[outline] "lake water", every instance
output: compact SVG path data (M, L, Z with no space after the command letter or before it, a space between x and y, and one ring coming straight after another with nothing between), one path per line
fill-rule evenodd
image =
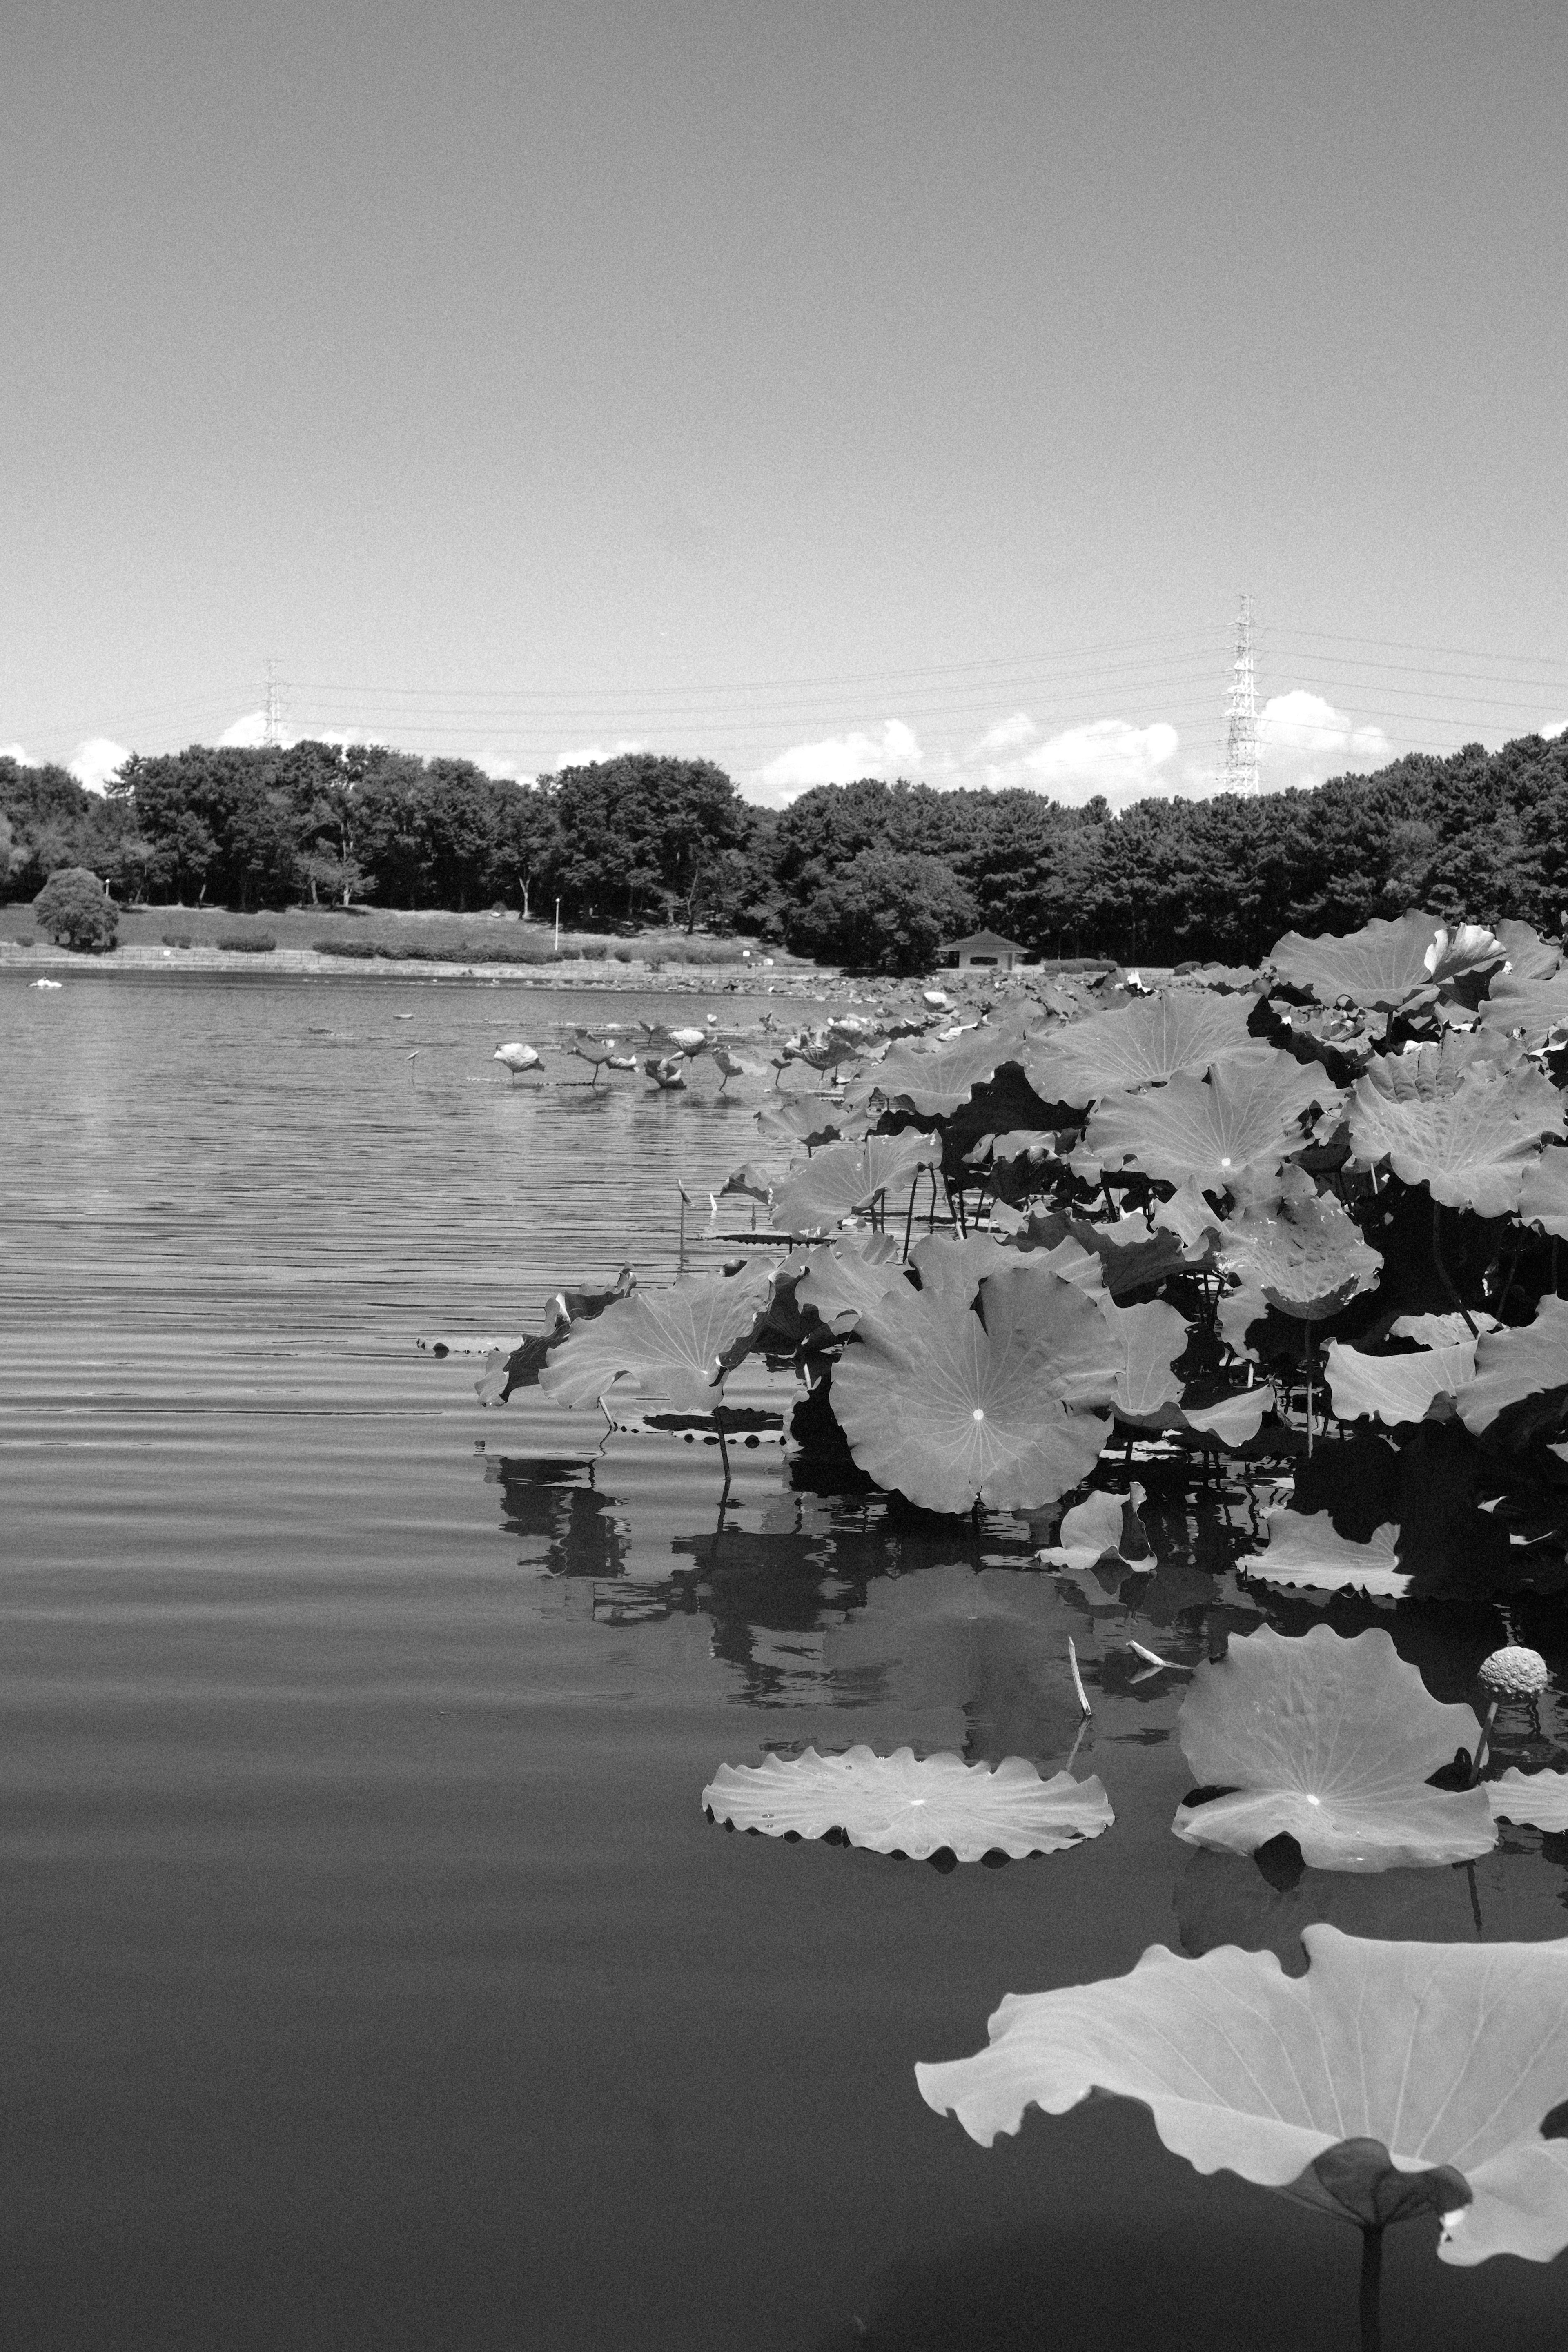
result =
M1168 1829L1191 1777L1173 1737L1181 1678L1135 1679L1129 1634L1188 1663L1256 1612L1227 1571L1251 1506L1239 1488L1155 1489L1148 1517L1161 1566L1121 1589L1029 1570L1026 1525L948 1525L811 1486L776 1438L740 1447L726 1508L714 1449L527 1401L480 1410L475 1356L420 1349L519 1335L563 1281L674 1272L679 1177L697 1198L756 1146L748 1103L662 1097L624 1076L599 1088L507 1076L493 1046L573 1020L676 1015L671 1001L385 983L72 977L58 994L0 979L0 1474L4 2063L5 2345L201 2352L1039 2352L1046 2347L1336 2347L1352 2336L1357 2239L1286 2201L1165 2155L1142 2113L1100 2102L982 2151L919 2100L912 2063L975 2050L1000 1995L1124 1970L1150 1942L1294 1946L1307 1918L1390 1935L1537 1937L1568 1932L1566 1842L1520 1831L1477 1867L1269 1886L1252 1864L1191 1852ZM1101 1773L1119 1816L1108 1836L1056 1858L948 1872L836 1847L731 1836L705 1821L699 1795L718 1764L858 1741L1065 1762L1079 1722L1065 1661L1075 1636L1097 1712L1074 1769ZM1446 2269L1418 2224L1387 2245L1384 2339L1391 2348L1568 2343L1562 2265ZM1441 1697L1459 1696L1498 1624L1410 1612L1394 1628ZM1542 1727L1563 1738L1560 1644L1547 1618L1522 1628L1560 1670ZM675 1002L735 1022L760 1010L720 995ZM694 1255L722 1254L692 1212Z

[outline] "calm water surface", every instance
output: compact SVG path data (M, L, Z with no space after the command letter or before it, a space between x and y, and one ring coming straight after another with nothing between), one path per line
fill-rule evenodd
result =
M912 2062L972 2051L1000 1995L1125 1969L1148 1943L1273 1945L1296 1966L1299 1927L1318 1916L1361 1932L1471 1937L1477 1915L1463 1871L1305 1880L1292 1895L1168 1834L1190 1776L1171 1735L1181 1688L1133 1681L1127 1633L1194 1661L1221 1624L1256 1622L1227 1568L1250 1506L1239 1490L1155 1491L1148 1516L1161 1566L1121 1588L1028 1571L1026 1525L950 1526L824 1492L773 1438L738 1451L727 1509L713 1450L522 1402L481 1412L468 1348L521 1332L563 1280L675 1270L679 1177L697 1197L755 1147L749 1104L651 1097L641 1082L510 1081L491 1051L572 1020L676 1013L657 1002L472 986L75 978L57 995L0 979L0 1410L5 2028L4 2342L19 2347L707 2352L999 2352L1071 2345L1334 2347L1351 2338L1353 2233L1166 2156L1138 2113L1097 2104L983 2152L919 2101ZM1079 1723L1064 1658L1075 1635L1098 1710L1077 1761L1107 1781L1118 1824L1082 1852L1006 1868L940 1871L849 1851L731 1836L705 1822L698 1797L717 1763L857 1740L1064 1762ZM1568 2344L1563 2266L1444 2270L1418 2225L1390 2235L1389 2347ZM1485 1937L1568 1931L1565 1842L1512 1831L1474 1875ZM1499 1627L1414 1612L1394 1629L1441 1696L1459 1696ZM1522 1629L1562 1664L1552 1621Z

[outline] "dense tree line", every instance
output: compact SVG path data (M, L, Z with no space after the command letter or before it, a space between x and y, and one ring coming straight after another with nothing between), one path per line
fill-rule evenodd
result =
M1554 931L1568 903L1568 738L1528 737L1491 753L1474 744L1446 759L1412 755L1373 775L1251 800L1144 801L1114 817L1101 800L1070 810L1029 791L954 792L871 780L810 790L781 814L751 807L718 767L700 760L632 753L521 784L493 779L468 761L311 742L275 750L205 749L131 760L106 798L87 793L63 770L0 761L0 876L8 897L33 897L54 870L78 865L100 876L122 902L202 902L250 909L308 900L468 910L501 903L602 929L675 922L752 932L809 953L887 969L920 969L943 937L982 920L1042 954L1104 953L1126 960L1253 961L1285 929L1342 930L1411 905L1485 920L1513 915Z

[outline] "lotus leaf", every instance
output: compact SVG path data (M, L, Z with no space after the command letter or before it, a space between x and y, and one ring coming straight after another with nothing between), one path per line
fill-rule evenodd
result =
M593 1322L573 1329L541 1373L541 1387L570 1408L595 1402L623 1376L644 1392L660 1396L677 1410L707 1412L716 1404L728 1361L750 1336L768 1301L774 1267L766 1261L752 1261L731 1278L686 1274L665 1290L638 1289L610 1306Z
M542 1334L527 1336L509 1356L497 1349L488 1357L484 1374L475 1388L480 1402L488 1406L505 1403L516 1389L538 1385L549 1356L563 1340L574 1324L590 1321L634 1290L636 1278L630 1266L623 1266L614 1286L591 1290L563 1289L550 1302L551 1327Z
M1516 919L1500 920L1492 929L1508 959L1504 971L1509 981L1515 983L1547 980L1561 967L1562 950L1556 942L1544 940L1528 924Z
M1526 1166L1517 1210L1523 1220L1559 1238L1568 1237L1568 1150L1550 1146Z
M1344 997L1367 1009L1393 1009L1420 989L1500 961L1502 951L1491 934L1463 925L1451 940L1431 917L1410 912L1394 921L1373 920L1351 935L1311 938L1288 933L1271 950L1268 961L1281 982L1304 990L1326 1006Z
M963 1863L999 1851L1016 1860L1034 1853L1052 1853L1101 1833L1114 1822L1112 1809L1098 1776L1079 1783L1064 1769L1045 1781L1031 1762L1011 1756L992 1769L945 1753L920 1761L907 1746L888 1758L858 1745L841 1756L821 1756L812 1748L794 1761L769 1755L758 1768L721 1767L700 1800L714 1820L766 1835L819 1838L837 1830L854 1845L921 1860L948 1849Z
M1424 1348L1447 1346L1474 1336L1463 1314L1458 1311L1444 1314L1431 1313L1400 1315L1390 1327L1393 1338L1412 1339ZM1497 1318L1479 1309L1471 1310L1470 1320L1478 1332L1499 1328Z
M1523 1436L1557 1423L1568 1391L1568 1303L1552 1296L1542 1298L1535 1319L1526 1328L1483 1332L1476 1346L1476 1377L1458 1400L1459 1417L1474 1435L1489 1432L1506 1412L1510 1435Z
M1434 1201L1490 1217L1510 1213L1519 1207L1521 1181L1544 1137L1563 1132L1563 1101L1551 1083L1533 1071L1499 1072L1484 1062L1466 1070L1447 1092L1403 1099L1392 1096L1386 1059L1359 1078L1350 1098L1350 1128L1354 1164L1368 1169L1386 1160L1406 1184L1426 1184Z
M1192 1263L1194 1258L1176 1233L1157 1223L1152 1229L1143 1216L1134 1212L1100 1225L1085 1217L1054 1211L1044 1214L1037 1213L1020 1223L1026 1243L1054 1246L1068 1239L1100 1260L1107 1290L1118 1299L1138 1289L1154 1286L1173 1272Z
M997 1508L1044 1509L1089 1474L1110 1432L1110 1422L1082 1404L1109 1405L1126 1352L1091 1293L1025 1258L987 1278L981 1290L984 1319L951 1294L935 1290L890 1295L863 1315L852 1344L834 1371L831 1404L858 1466L878 1483L935 1512L967 1511L977 1501Z
M826 1142L849 1138L858 1139L867 1132L869 1122L862 1116L852 1114L812 1096L765 1104L756 1116L759 1132L774 1139L793 1143L804 1143L810 1150Z
M811 1307L829 1329L841 1335L853 1328L863 1313L890 1290L909 1286L898 1244L887 1234L865 1234L821 1244L809 1251L796 1283L796 1297L802 1307Z
M1447 1791L1427 1786L1427 1776L1478 1743L1479 1725L1471 1708L1434 1701L1415 1668L1401 1662L1387 1633L1373 1628L1348 1641L1321 1624L1297 1640L1264 1629L1231 1644L1224 1660L1199 1667L1178 1721L1178 1737L1200 1783L1226 1792L1178 1809L1172 1830L1185 1842L1247 1854L1282 1832L1295 1838L1308 1866L1363 1872L1463 1861L1491 1849L1496 1832L1482 1790Z
M1509 973L1495 979L1477 1014L1485 1034L1517 1036L1529 1050L1537 1051L1562 1039L1568 1027L1568 973L1560 971L1552 975L1533 978Z
M1469 1339L1407 1354L1376 1357L1334 1341L1328 1349L1327 1379L1334 1415L1344 1421L1373 1418L1390 1428L1431 1420L1453 1420L1458 1395L1474 1381L1477 1341Z
M1223 1268L1238 1277L1243 1288L1298 1319L1317 1320L1331 1317L1377 1281L1383 1260L1363 1239L1358 1227L1332 1194L1319 1194L1311 1178L1300 1170L1287 1170L1284 1194L1273 1207L1247 1206L1223 1227L1218 1254Z
M950 1115L969 1101L975 1087L987 1082L1006 1063L1023 1059L1025 1049L1022 1030L1009 1022L985 1022L948 1043L935 1045L905 1041L892 1045L866 1082L884 1101L902 1101L921 1117Z
M1150 1556L1149 1543L1138 1514L1143 1490L1134 1484L1128 1497L1098 1491L1063 1515L1057 1545L1040 1549L1036 1556L1042 1563L1075 1570L1090 1569L1108 1559L1130 1564L1134 1560L1146 1561Z
M1274 1170L1303 1142L1300 1119L1313 1103L1339 1099L1321 1071L1306 1071L1289 1056L1264 1046L1233 1053L1212 1066L1205 1079L1181 1073L1162 1088L1142 1095L1121 1095L1100 1104L1092 1115L1074 1164L1113 1173L1132 1165L1147 1175L1179 1185L1190 1178L1203 1189L1222 1190L1255 1163Z
M1441 2259L1466 2267L1504 2252L1545 2262L1568 2243L1568 2141L1542 2137L1542 2126L1568 2093L1568 1941L1481 1946L1363 1940L1319 1924L1304 1930L1308 1973L1287 1978L1275 1954L1224 1947L1193 1961L1154 1945L1126 1977L1005 2000L989 2021L989 2048L969 2059L916 2068L921 2094L983 2145L1018 2129L1029 2105L1060 2116L1097 2091L1147 2105L1163 2144L1205 2175L1224 2168L1366 2227L1427 2210L1442 2216Z
M1195 1179L1184 1178L1169 1198L1156 1203L1152 1213L1155 1227L1170 1231L1179 1238L1189 1259L1206 1258L1224 1223L1218 1212L1210 1205Z
M1017 1263L1017 1253L1005 1248L1000 1241L985 1234L972 1234L963 1238L942 1234L928 1235L914 1244L910 1256L923 1290L946 1294L965 1306L973 1299L982 1279Z
M1184 1320L1173 1307L1162 1303L1146 1303L1122 1311L1108 1304L1103 1309L1123 1349L1123 1361L1116 1380L1112 1399L1118 1416L1136 1424L1176 1403L1182 1395L1183 1381L1173 1369L1174 1360L1185 1352L1190 1336Z
M978 1165L988 1158L994 1163L1001 1164L1022 1159L1041 1161L1056 1155L1058 1136L1052 1129L1026 1129L983 1136L966 1157L970 1163Z
M1368 1542L1354 1542L1337 1533L1330 1512L1307 1513L1279 1507L1267 1513L1268 1549L1238 1559L1237 1568L1250 1578L1276 1586L1303 1588L1320 1592L1359 1591L1373 1599L1403 1599L1410 1590L1411 1577L1399 1568L1396 1549L1399 1528L1392 1523L1376 1528Z
M1043 1102L1085 1106L1113 1093L1163 1083L1183 1071L1200 1076L1215 1059L1247 1044L1251 1005L1239 997L1161 992L1124 1011L1097 1014L1033 1043L1024 1066L1031 1087Z
M1568 1830L1568 1771L1550 1769L1528 1775L1514 1767L1484 1784L1495 1820L1528 1825L1556 1834Z
M1239 1391L1203 1404L1191 1398L1184 1388L1180 1397L1147 1415L1133 1415L1119 1410L1119 1417L1133 1427L1151 1432L1166 1432L1191 1442L1234 1449L1254 1439L1273 1400L1272 1391L1266 1385L1248 1391Z
M831 1233L847 1217L868 1209L879 1194L907 1188L918 1170L941 1160L940 1139L908 1130L891 1137L871 1136L860 1143L840 1142L820 1150L777 1188L772 1219L776 1229L801 1235Z

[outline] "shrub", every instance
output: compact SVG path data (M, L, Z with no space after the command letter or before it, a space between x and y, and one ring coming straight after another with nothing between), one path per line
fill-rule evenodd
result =
M65 867L51 875L33 901L34 911L44 932L58 943L80 952L101 952L115 946L121 909L107 895L96 876L83 867Z
M228 951L253 952L268 952L277 949L278 942L274 935L268 931L220 932L216 940L216 946Z
M316 940L310 943L315 951L325 955L367 960L375 956L378 951L375 943L369 940L352 940L332 938Z
M193 945L192 936L187 933L166 933L161 935L163 944L169 947L184 950L189 948Z

